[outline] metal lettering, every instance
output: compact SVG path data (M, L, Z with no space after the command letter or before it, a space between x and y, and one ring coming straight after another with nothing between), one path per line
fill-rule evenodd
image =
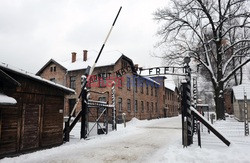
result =
M156 68L156 74L159 75L160 73L160 68Z

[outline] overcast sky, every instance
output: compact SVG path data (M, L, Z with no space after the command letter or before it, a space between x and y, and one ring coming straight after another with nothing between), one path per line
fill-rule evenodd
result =
M75 51L82 56L82 50L85 49L90 52L99 51L118 11L121 5L123 8L109 39L105 47L104 51L119 51L129 57L141 66L153 66L161 64L161 60L150 56L151 53L157 53L154 46L160 38L156 38L156 33L159 26L153 19L152 13L158 8L166 6L166 0L75 0L0 0L0 61L31 72L36 73L49 59L53 58L61 60L66 60L71 58L71 52Z

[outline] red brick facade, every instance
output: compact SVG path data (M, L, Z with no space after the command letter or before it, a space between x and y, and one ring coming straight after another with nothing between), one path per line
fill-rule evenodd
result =
M230 114L234 114L233 105L233 99L232 95L233 97L233 93L232 89L225 89L224 93L225 109L226 113Z
M178 92L165 88L164 81L165 77L158 77L153 80L147 77L143 77L137 74L132 60L121 54L121 57L117 60L115 64L108 65L96 67L91 77L91 82L88 86L91 91L103 92L108 91L109 93L109 100L111 104L111 85L114 80L116 84L115 88L116 94L116 103L117 117L121 116L122 113L126 113L126 119L129 120L134 117L141 119L151 119L155 118L164 117L174 116L178 115L179 104L178 99ZM73 100L77 98L81 90L81 77L85 72L86 69L74 70L67 71L67 69L54 60L50 60L37 74L47 79L55 79L55 82L59 83L71 88L75 89L77 94L75 95L68 96L65 102L66 106L66 109L64 113L65 116L69 115L70 109L70 104ZM90 100L98 100L106 95L99 95L95 93L90 93ZM76 112L78 112L81 108L81 102L77 107Z

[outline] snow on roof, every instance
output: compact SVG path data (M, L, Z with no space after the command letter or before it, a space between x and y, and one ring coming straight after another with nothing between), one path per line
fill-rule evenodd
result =
M144 76L143 77L155 82L156 83L159 85L160 85L159 83L149 77L156 77L154 78L159 77L166 77L166 79L164 79L164 84L165 88L169 89L170 90L175 91L176 85L172 77L172 75L151 75L149 76L145 74L147 73L143 73L143 70L141 74L140 75L140 76Z
M244 100L244 92L246 92L247 98L249 101L250 99L250 85L248 84L240 84L242 85L235 86L233 87L233 91L235 99L238 100Z
M145 79L158 85L159 85L161 84L157 82L149 77L144 76L140 76Z
M15 99L4 94L0 93L0 104L3 105L10 105L18 103L17 102Z
M164 81L165 88L169 89L173 91L175 91L176 85L172 77L173 76L167 75L165 80Z
M72 64L71 59L69 60L64 61L60 61L56 60L56 62L57 62L64 67L69 71L84 69L85 69L89 66L92 66L94 63L98 54L96 53L98 52L90 51L87 56L87 61L83 61L83 59L82 55L78 54L77 54L78 56L80 55L81 57L77 57L76 61L73 63ZM119 59L123 54L117 51L106 51L101 54L99 59L96 65L96 67L100 67L110 65L114 65Z
M17 68L8 64L0 62L0 68L6 69L11 71L15 73L21 74L22 75L36 80L42 82L56 87L67 91L73 93L74 93L76 92L72 89L68 88L64 86L53 82L43 78L34 74L28 72L24 70L20 69Z
M165 88L166 88L170 90L175 91L176 85L172 83L169 83L165 81Z

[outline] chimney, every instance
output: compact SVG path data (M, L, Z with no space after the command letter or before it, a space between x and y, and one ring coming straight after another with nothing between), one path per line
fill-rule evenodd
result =
M83 61L87 61L87 53L88 51L87 50L83 50Z
M72 62L73 64L76 60L76 54L78 53L75 52L70 53L72 54Z
M138 71L139 65L138 64L134 64L135 70Z

